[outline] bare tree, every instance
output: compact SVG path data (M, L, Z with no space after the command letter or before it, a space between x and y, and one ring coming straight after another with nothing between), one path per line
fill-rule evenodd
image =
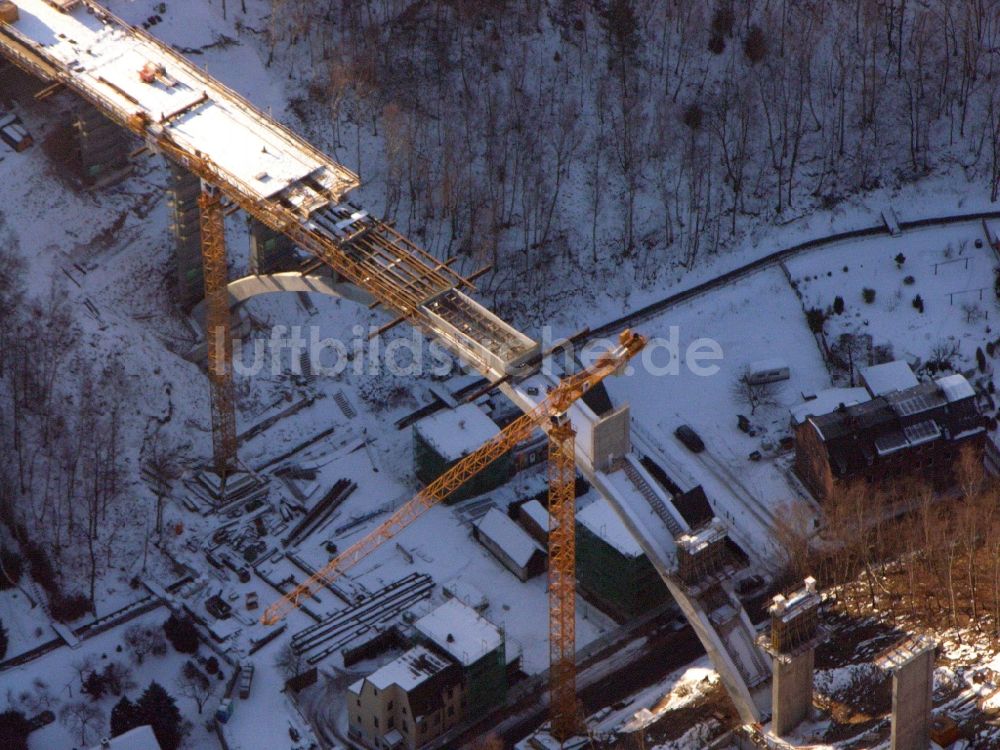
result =
M291 641L287 641L278 652L275 659L275 664L286 679L291 679L299 675L305 669L307 662L304 654L297 651L292 647Z
M104 724L105 718L104 712L97 704L87 701L73 701L63 706L59 713L60 720L70 731L79 735L81 745L88 746L94 741Z
M185 663L177 680L177 685L180 693L194 701L197 705L199 714L201 714L204 706L215 692L217 683L205 674L190 660Z
M165 653L166 643L164 634L161 629L136 624L129 627L125 632L123 637L126 647L138 664L142 664L145 657L150 654L156 655Z
M779 383L759 380L754 374L750 366L746 365L740 370L731 387L732 395L740 402L750 406L752 416L760 406L774 406L780 388Z

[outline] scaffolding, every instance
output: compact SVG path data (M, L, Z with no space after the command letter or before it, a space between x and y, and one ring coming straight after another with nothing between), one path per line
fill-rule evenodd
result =
M549 491L548 577L550 669L551 731L556 738L563 740L575 734L578 725L576 713L575 614L575 432L568 419L562 418L549 431L548 481Z
M231 324L228 300L224 215L219 192L206 186L198 200L201 222L201 245L205 280L207 365L211 391L211 407L214 463L216 472L222 481L224 494L226 476L235 469L237 444L233 393Z

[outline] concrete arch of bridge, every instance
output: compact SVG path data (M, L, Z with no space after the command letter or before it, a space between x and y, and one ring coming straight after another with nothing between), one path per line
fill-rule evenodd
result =
M306 275L296 271L259 275L252 275L233 280L227 286L230 311L234 313L244 304L255 297L266 294L296 292L317 293L365 305L370 304L375 300L369 293L353 285L336 281L331 272L325 272L321 269ZM203 337L185 357L194 362L204 362L206 355L206 345ZM204 331L204 299L191 310L191 318L200 333Z

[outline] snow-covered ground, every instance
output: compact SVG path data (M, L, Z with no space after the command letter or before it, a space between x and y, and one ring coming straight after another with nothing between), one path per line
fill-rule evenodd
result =
M790 431L788 409L801 400L801 393L820 389L830 384L819 348L807 327L801 306L780 269L770 268L691 301L680 304L640 327L647 336L669 339L672 327L677 326L681 360L676 374L652 375L644 363L663 368L670 360L671 352L665 348L650 347L631 375L606 381L613 398L631 403L633 420L646 430L669 463L663 467L670 476L672 464L679 464L695 482L703 485L716 513L730 524L734 538L756 557L771 558L773 517L783 504L805 502L789 475L790 454L777 452L779 439ZM733 394L733 384L748 363L771 357L782 357L790 367L791 379L780 386L774 405L759 406L755 414ZM686 348L702 337L718 342L723 357L702 363L718 367L713 374L699 374L684 364ZM682 424L691 425L707 444L704 453L693 454L674 437L673 431ZM754 438L736 429L738 414L747 415L758 432ZM760 450L765 440L773 445L760 462L747 460L751 451Z
M803 306L830 306L838 293L845 298L847 312L828 321L830 337L843 330L862 330L924 360L939 340L959 341L964 366L985 340L994 312L990 288L979 303L977 289L992 286L993 251L973 247L982 230L972 223L961 228L920 230L823 249L789 262L788 271L805 299L799 300L780 268L773 268L677 307L641 327L646 335L667 337L677 325L682 349L696 338L711 337L723 347L718 373L702 378L681 365L679 374L657 377L643 371L608 383L614 398L631 402L633 416L666 461L704 485L717 513L729 522L735 538L756 558L771 558L773 517L785 503L808 503L788 474L789 454L766 448L760 463L746 457L788 433L788 409L806 393L832 384L817 343L806 326ZM143 545L154 507L152 492L136 479L142 446L156 433L171 437L187 464L204 464L210 453L208 388L200 369L179 356L195 344L195 336L173 306L166 279L173 273L163 166L157 157L138 159L134 175L117 187L89 193L71 189L39 146L24 153L0 153L4 217L21 240L28 294L44 298L53 286L74 313L80 353L96 361L120 351L131 388L127 464L131 472L131 521L119 537L122 554L100 580L100 611L109 611L134 597L126 582L148 562L148 575L168 584L176 572L158 552ZM332 529L364 513L397 505L413 493L411 430L397 430L393 422L425 401L430 380L353 373L350 369L339 377L296 386L286 372L238 378L241 432L303 396L316 396L316 403L247 442L240 454L246 465L257 467L332 426L334 433L296 458L316 469L319 495L341 476L360 485L333 521L297 546L300 557L315 568L327 562ZM558 335L596 324L802 239L878 223L879 206L892 200L903 219L990 207L985 193L967 190L948 174L912 185L879 191L777 227L761 223L730 254L708 257L690 272L642 288L627 265L607 277L607 283L567 301L549 321ZM396 539L413 562L390 543L352 570L345 585L371 592L411 572L430 573L439 584L456 577L473 584L490 598L487 617L504 629L529 674L544 669L548 660L545 577L522 584L472 538L461 507L436 507ZM296 124L288 109L288 70L264 66L265 52L257 34L235 26L263 28L266 3L251 0L246 18L232 7L227 21L215 3L174 4L151 32L190 53L213 74L280 118ZM256 592L265 607L277 593L255 575L247 585L209 573L201 549L220 519L192 514L177 502L185 490L176 486L166 519L185 524L182 533L164 543L168 552L203 572L208 584L191 606L201 606L208 592L235 596L237 615L230 644L237 655L265 631L243 605L247 593ZM256 654L257 676L250 700L241 703L225 731L235 750L287 744L287 724L301 725L272 663L287 634ZM242 311L264 325L316 326L321 336L348 337L355 326L385 323L385 314L327 298L313 298L314 316L292 296L253 299ZM736 429L736 415L749 412L732 394L732 383L743 364L775 355L788 360L792 374L773 404L751 416L758 433L753 439ZM113 654L117 630L86 642L77 653L61 648L30 664L0 675L0 688L23 684L39 673L58 690L71 683L70 663L82 653ZM14 592L0 593L0 614L12 636L8 657L51 635L46 618ZM170 689L182 660L171 651L136 671L140 687L155 677ZM577 621L578 648L612 629L613 623L581 602ZM489 496L500 509L544 487L544 476L536 472ZM246 271L246 233L242 218L231 217L228 225L232 278ZM55 116L46 104L19 110L39 144L53 131ZM58 722L32 737L32 750L75 744ZM151 0L109 2L114 11L137 23L154 12ZM691 424L708 444L705 453L693 455L673 437L674 428ZM383 159L379 140L359 137L359 153L368 165ZM341 549L375 527L382 513L335 539ZM361 201L382 201L377 169L357 194ZM359 414L351 419L332 400L341 390ZM274 565L274 578L303 574L286 560ZM213 742L197 721L189 746ZM306 614L289 617L289 633L312 624ZM966 322L968 301L992 316ZM323 593L319 613L343 606L331 595ZM343 667L335 653L320 667L334 674ZM310 133L323 148L334 145L329 131ZM923 316L909 305L916 292L926 301ZM552 279L545 294L560 299L560 279ZM877 290L872 306L860 299L866 285ZM419 611L443 601L439 588ZM664 349L649 351L654 364L663 364ZM186 717L196 719L194 706L181 700ZM339 154L349 166L353 150L340 146ZM529 332L537 333L537 319L525 315ZM892 258L900 251L907 256L901 269ZM162 623L165 609L146 617ZM275 480L272 500L285 491ZM237 42L218 45L221 34Z
M845 301L844 313L829 317L826 334L831 345L841 333L870 334L875 345L891 345L897 358L927 362L937 344L954 344L959 348L961 358L954 363L964 369L975 364L975 350L994 338L997 319L996 297L993 291L994 269L999 258L987 242L981 223L971 222L953 226L911 229L896 237L842 243L792 259L787 265L790 276L803 295L806 307L831 308L838 295ZM863 289L875 290L874 302L868 303L863 297ZM925 305L923 314L913 306L913 300L919 295ZM904 255L901 265L894 259L900 254Z
M214 712L217 701L209 701L200 715L193 699L182 696L176 684L183 666L191 657L177 652L169 645L164 656L147 655L139 665L122 648L124 629L135 626L160 629L170 613L163 606L124 625L84 641L77 650L63 646L29 663L0 673L0 694L8 696L16 706L24 694L37 711L49 709L59 717L61 707L79 700L90 702L90 698L80 692L80 679L74 665L81 665L90 660L98 671L117 661L130 670L132 684L125 693L134 703L153 680L160 683L175 699L183 717L191 722L190 747L208 747L217 741L206 730L205 724ZM53 722L30 735L30 747L34 750L80 747L80 736L58 718ZM106 720L120 696L106 695L94 703L101 711L105 721L92 727L83 746L88 747L106 735ZM212 676L217 696L226 682ZM223 662L222 670L227 680L231 675L231 669ZM203 646L200 655L207 657L212 653Z

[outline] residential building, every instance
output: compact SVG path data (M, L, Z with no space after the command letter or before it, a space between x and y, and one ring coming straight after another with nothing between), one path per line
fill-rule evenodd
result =
M500 432L497 426L476 404L466 403L454 409L443 410L418 421L413 428L415 472L419 480L425 484L430 484L459 460L478 449L482 444L495 437ZM508 454L497 460L450 495L446 502L451 503L487 492L505 483L511 476L513 469L512 457Z
M549 531L550 518L547 509L535 498L521 504L517 510L518 522L532 538L541 544L547 544Z
M132 729L112 738L105 738L90 750L162 750L150 725L144 725Z
M838 483L849 480L862 480L876 485L914 476L922 477L940 489L953 481L952 469L960 449L967 444L981 452L985 435L984 422L973 387L964 376L956 373L933 381L906 386L911 380L899 366L873 373L874 368L861 372L871 398L857 400L851 406L844 402L821 414L819 409L793 411L792 425L796 444L795 471L818 500L829 497ZM905 387L893 390L894 383Z
M366 677L352 684L347 691L347 705L349 717L349 738L375 750L394 750L398 748L413 750L436 738L462 720L464 701L460 668L452 660L423 646L416 646Z
M457 598L453 598L414 623L417 640L450 656L460 667L463 689L463 709L466 714L477 715L506 699L507 686L506 639L503 631Z
M596 500L577 512L576 571L579 591L583 596L613 617L624 622L662 604L670 596L659 575L638 544L619 518L604 500Z

